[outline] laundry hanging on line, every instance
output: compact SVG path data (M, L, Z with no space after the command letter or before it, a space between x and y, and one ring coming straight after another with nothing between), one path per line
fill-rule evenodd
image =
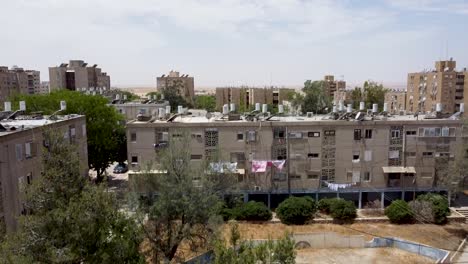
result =
M273 166L277 168L278 170L282 170L284 167L286 160L253 160L252 163L252 172L256 173L257 172L266 172L266 168L269 166Z
M324 181L327 186L330 190L337 191L339 190L337 189L342 189L351 187L352 186L356 184L354 183L338 184L334 183L330 183L326 181Z
M210 163L210 168L213 172L220 173L235 173L237 170L237 162L213 162L215 163Z

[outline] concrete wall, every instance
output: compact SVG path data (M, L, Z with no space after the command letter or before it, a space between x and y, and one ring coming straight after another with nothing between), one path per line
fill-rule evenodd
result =
M394 247L409 252L428 257L435 260L441 260L445 258L449 253L449 251L444 250L413 242L404 240L397 238L384 238L376 237L371 241L366 243L365 247L371 247L369 248L378 247Z
M336 233L330 232L325 233L313 233L293 234L292 236L296 244L303 242L309 243L311 249L312 248L364 248L366 243L363 235L341 235Z

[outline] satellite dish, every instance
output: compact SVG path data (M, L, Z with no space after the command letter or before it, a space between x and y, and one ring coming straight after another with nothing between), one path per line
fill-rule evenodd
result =
M210 112L207 112L205 116L207 119L211 119L212 115Z

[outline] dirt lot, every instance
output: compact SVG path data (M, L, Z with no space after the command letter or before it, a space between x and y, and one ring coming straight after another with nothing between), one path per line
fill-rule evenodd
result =
M399 225L376 223L375 224L369 223L362 224L358 223L346 225L328 224L315 224L300 226L287 226L279 223L275 224L262 224L240 223L239 228L244 239L257 239L278 238L282 236L287 232L301 233L322 232L334 232L342 234L354 235L356 234L365 235L367 240L371 240L373 235L385 237L396 237L411 241L429 245L434 247L453 250L457 248L459 244L468 233L468 225L464 224L450 224L442 226L434 225L417 224L411 225Z
M311 263L318 264L327 264L331 263L336 264L371 263L379 263L383 264L392 263L411 263L415 264L432 263L434 261L428 258L393 248L366 248L362 249L315 249L301 250L297 251L296 264L307 264Z

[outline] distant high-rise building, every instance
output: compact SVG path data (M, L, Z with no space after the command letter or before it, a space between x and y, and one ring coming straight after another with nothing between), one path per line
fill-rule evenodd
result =
M407 99L406 107L409 112L431 112L436 111L437 104L440 104L442 113L453 113L459 111L461 103L468 104L468 81L464 80L468 78L468 72L466 68L462 71L456 71L456 61L452 59L446 61L435 61L435 69L431 70L408 74L407 93Z
M50 83L46 81L42 82L41 81L40 88L40 92L38 93L45 94L49 93L49 87Z
M28 70L24 72L26 72L28 79L28 94L37 94L41 93L41 89L40 72L38 71L32 70Z
M392 91L388 91L385 95L384 103L387 103L388 109L389 112L393 114L400 113L398 112L406 109L406 95L407 97L406 91L394 90L390 90Z
M324 88L324 93L333 99L334 98L334 94L336 91L345 90L346 88L346 82L342 80L335 80L335 79L333 75L326 75L324 78L324 85L323 90Z
M0 102L4 101L14 94L34 94L36 90L37 86L40 82L40 72L38 71L25 70L14 65L10 70L5 66L0 66Z
M90 66L82 60L70 60L69 64L63 62L60 66L54 67L49 67L50 91L59 89L78 90L85 88L97 88L110 89L111 86L110 77L106 72L102 72L100 68L97 67L97 64Z
M180 75L179 71L170 71L167 77L165 74L160 77L157 77L157 90L160 91L164 89L175 89L177 94L183 97L186 102L193 104L193 100L195 95L194 88L194 77L189 77L188 73Z

